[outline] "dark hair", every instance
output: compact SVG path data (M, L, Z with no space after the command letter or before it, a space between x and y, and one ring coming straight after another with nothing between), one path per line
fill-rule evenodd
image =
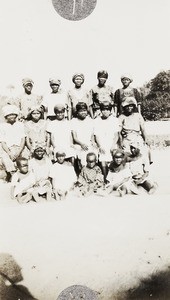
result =
M102 70L97 73L97 78L98 78L102 77L108 79L108 72L104 70Z
M28 161L28 159L24 157L18 157L16 160L16 164L19 169L20 166L20 162L22 161L26 161L24 162Z
M60 111L65 112L65 107L64 107L60 109L59 108L57 104L54 108L54 112L56 115L56 112Z
M89 152L86 156L86 162L90 156L95 156L96 161L97 159L97 157L95 153L93 152Z
M42 106L41 105L40 110L36 109L35 109L28 113L27 120L28 121L32 120L32 115L33 111L38 110L40 114L40 119L43 119L44 117L44 110Z
M100 106L100 110L104 110L107 109L111 111L112 109L112 105L109 101L105 101L101 103Z
M84 109L84 110L88 110L87 104L84 102L79 102L78 104L77 102L76 109L77 112Z

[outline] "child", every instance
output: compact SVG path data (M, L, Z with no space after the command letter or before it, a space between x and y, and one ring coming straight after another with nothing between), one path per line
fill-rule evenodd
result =
M51 178L52 184L53 189L56 201L57 200L61 200L65 199L66 196L73 187L75 182L77 181L77 178L74 169L72 165L65 161L66 154L62 151L58 151L57 153L56 151L56 162L52 165L49 176Z
M2 108L3 115L5 119L5 122L1 123L0 128L1 133L2 151L2 155L5 166L7 172L10 173L14 172L16 170L15 163L16 159L21 155L24 149L25 145L25 138L24 125L23 123L18 121L17 118L19 112L18 108L14 105L7 105Z
M66 110L67 108L67 96L65 92L60 88L61 84L61 80L57 79L51 79L53 78L49 79L50 89L51 87L51 93L48 93L50 94L44 96L44 98L42 102L42 105L45 111L45 118L51 120L51 121L56 119L56 116L54 112L54 107L59 104L63 105ZM67 112L65 109L65 116L67 119Z
M72 164L74 164L74 158L75 152L73 148L72 136L71 131L70 123L69 121L65 119L65 108L63 104L59 104L54 107L55 118L56 119L50 122L49 122L47 127L47 131L50 135L51 145L52 145L54 150L54 154L62 149L66 154L66 158L71 161Z
M110 165L109 167L109 171L107 177L108 182L109 182L106 187L106 189L108 193L112 193L113 191L117 191L119 194L119 196L123 196L128 193L131 176L131 172L130 171L129 166L126 162L125 164L125 155L123 151L118 149L118 150L112 152L112 156L113 160Z
M94 138L99 150L99 159L104 177L104 178L106 182L106 178L108 171L108 165L110 161L111 163L112 158L111 154L111 150L116 149L119 138L119 126L118 119L111 114L112 106L110 102L106 101L104 101L104 102L100 104L101 116L100 116L94 120Z
M49 152L49 139L50 137L46 130L47 124L47 123L43 118L42 120L43 111L42 113L42 108L38 106L34 106L30 109L29 118L30 120L26 122L25 123L26 144L26 145L32 155L38 143L39 144L43 144L48 154Z
M113 88L105 84L108 78L108 74L107 71L102 70L97 73L98 84L93 88L92 87L91 94L92 99L93 117L96 118L99 114L100 116L100 104L104 101L109 101L113 107Z
M120 128L122 140L122 146L124 151L126 152L130 152L130 146L131 142L136 141L138 141L143 152L147 152L148 151L146 145L145 146L146 140L146 135L144 123L144 120L140 113L136 112L135 112L137 105L137 103L134 97L127 97L122 104L123 112L119 117Z
M34 190L35 178L34 174L30 171L28 169L28 159L22 157L18 157L16 161L17 167L18 167L18 171L13 175L11 183L12 186L11 191L11 195L13 199L18 199L16 200L20 203L27 203L34 199Z
M24 78L22 81L23 86L24 90L24 93L20 96L18 97L17 101L19 105L20 113L19 118L22 122L22 120L27 120L29 113L30 110L32 106L36 106L39 105L40 107L42 100L42 96L38 96L32 93L32 91L34 83L32 79L28 78Z
M47 201L51 200L52 188L49 178L50 168L51 170L52 165L51 160L47 157L45 152L46 152L44 147L40 145L39 147L38 144L33 153L33 157L30 161L29 163L29 167L30 171L32 171L35 177L36 183L35 181L34 195L35 201L38 202L42 200L42 196L46 196L45 197Z
M92 143L93 133L93 121L88 115L87 117L88 113L87 104L83 102L79 102L76 106L77 118L72 119L71 123L73 139L74 146L77 151L77 156L81 163L81 165L85 165L86 161L86 154L89 152L94 152L94 148Z
M95 153L91 152L87 154L86 159L87 164L82 169L80 174L78 178L78 186L80 189L80 191L81 195L86 196L97 192L97 189L100 189L99 190L104 187L104 178L102 173L100 167L96 165L97 161L97 158Z
M68 119L70 120L73 118L71 117L76 117L76 107L77 103L81 102L85 102L87 104L89 113L91 117L93 117L92 110L92 103L91 99L90 94L87 90L82 87L83 84L85 79L83 74L78 73L74 75L73 76L72 80L74 84L75 85L73 89L68 91Z
M128 74L121 76L121 81L123 86L122 88L115 91L114 99L115 111L116 115L119 116L122 112L122 104L124 101L126 97L134 97L137 103L136 112L137 110L140 114L141 98L141 96L137 89L134 88L130 86L130 85L133 80L130 75L126 75Z
M157 185L157 184L152 181L149 176L149 166L148 159L146 159L146 157L142 155L140 151L140 147L139 143L135 142L132 142L130 146L131 154L127 156L127 161L129 161L130 168L132 175L133 183L135 187L139 187L140 186L144 188L149 194L153 194L155 192ZM132 188L132 192L136 194L140 193L139 189L136 188L135 190L133 189Z

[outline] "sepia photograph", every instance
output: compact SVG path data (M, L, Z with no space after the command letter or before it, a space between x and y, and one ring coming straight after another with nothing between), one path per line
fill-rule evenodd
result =
M170 17L170 0L28 0L0 0L0 136L0 300L150 300L170 300L170 295L170 131Z

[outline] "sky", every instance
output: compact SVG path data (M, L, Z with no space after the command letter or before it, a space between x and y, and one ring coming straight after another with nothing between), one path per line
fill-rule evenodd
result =
M160 71L170 69L170 17L170 0L98 0L96 7L91 15L85 19L80 21L70 21L65 19L58 15L52 4L52 0L0 0L0 36L1 40L0 57L0 95L4 92L6 88L9 84L13 84L17 90L22 89L21 80L25 77L31 77L35 83L34 89L42 94L49 89L48 82L50 77L61 78L63 88L68 88L72 87L72 83L71 78L74 73L80 72L85 74L85 83L87 87L91 87L96 84L96 73L101 69L106 69L109 74L108 84L112 85L115 89L120 87L120 76L125 73L130 73L134 79L133 85L138 87L154 77Z

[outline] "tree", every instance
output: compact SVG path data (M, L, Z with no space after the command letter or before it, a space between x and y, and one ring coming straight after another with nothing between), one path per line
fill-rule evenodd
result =
M159 73L151 80L140 89L142 93L143 97L142 108L142 113L145 119L152 120L158 120L164 118L170 117L170 70L166 71L162 71Z

